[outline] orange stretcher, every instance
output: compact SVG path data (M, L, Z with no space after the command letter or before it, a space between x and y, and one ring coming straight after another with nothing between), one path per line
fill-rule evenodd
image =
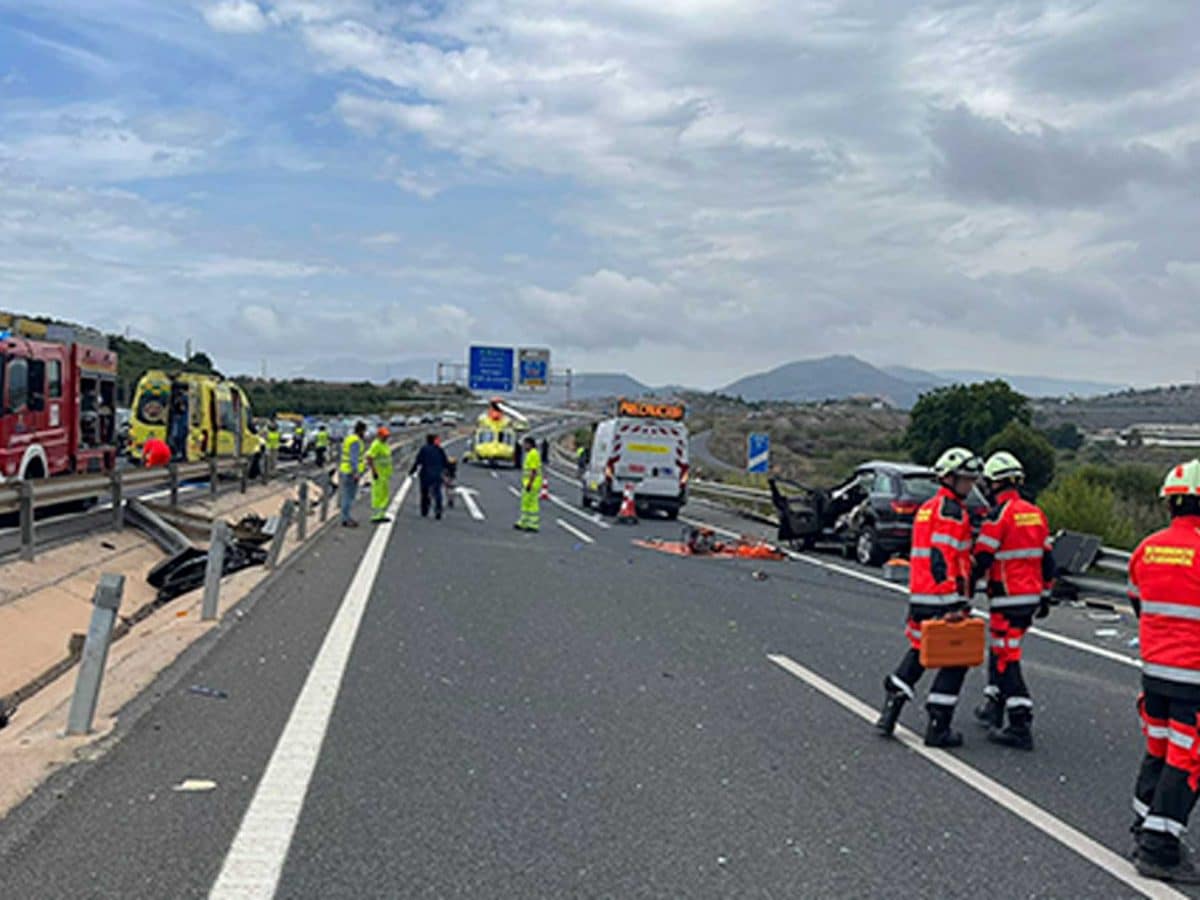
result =
M708 529L691 529L685 536L684 540L676 542L658 539L634 540L634 545L673 555L689 557L703 557L725 559L784 560L786 556L780 549L766 542L743 538L732 541L716 541L712 531Z
M973 667L984 663L987 629L983 619L968 617L960 620L946 620L940 619L928 620L921 623L920 664L926 668Z

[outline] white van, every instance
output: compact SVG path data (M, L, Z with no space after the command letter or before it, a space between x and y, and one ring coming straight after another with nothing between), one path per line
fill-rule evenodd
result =
M681 421L659 418L622 416L600 422L594 432L588 464L582 478L582 505L586 508L597 507L605 514L615 514L619 509L625 484L632 484L638 512L660 512L674 520L685 503L690 466L687 428Z

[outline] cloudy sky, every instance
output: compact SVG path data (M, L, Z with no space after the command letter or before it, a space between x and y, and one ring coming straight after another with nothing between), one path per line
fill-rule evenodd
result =
M70 317L180 351L189 337L228 370L333 376L382 377L412 358L463 358L468 342L543 343L575 370L625 370L646 380L718 386L748 371L801 357L848 351L879 362L1077 376L1140 383L1193 380L1200 362L1200 15L1194 0L1034 0L910 3L899 0L450 0L0 0L0 308Z

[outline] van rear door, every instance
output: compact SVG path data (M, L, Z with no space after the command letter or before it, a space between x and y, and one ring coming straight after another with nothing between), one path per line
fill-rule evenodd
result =
M687 468L687 431L682 424L656 420L621 420L617 427L612 455L616 458L614 473L616 484L633 483L637 496L672 498L679 497Z

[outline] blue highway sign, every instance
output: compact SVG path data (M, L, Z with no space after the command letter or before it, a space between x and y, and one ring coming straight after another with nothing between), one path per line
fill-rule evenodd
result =
M469 387L473 390L492 392L512 392L514 385L514 349L507 347L471 346L469 352Z

